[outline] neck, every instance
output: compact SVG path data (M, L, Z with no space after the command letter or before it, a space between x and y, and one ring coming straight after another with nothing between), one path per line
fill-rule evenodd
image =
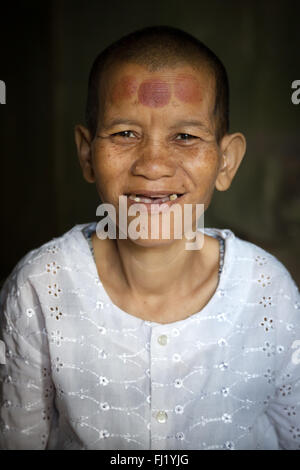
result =
M205 235L203 247L199 250L185 250L186 239L175 240L171 243L154 247L143 246L133 242L129 239L123 240L113 240L114 243L116 260L119 265L119 271L133 296L137 298L150 298L160 300L174 295L178 296L182 293L191 291L193 285L197 285L201 281L201 277L205 278L209 264L208 253L207 249L210 245L209 240L211 238Z

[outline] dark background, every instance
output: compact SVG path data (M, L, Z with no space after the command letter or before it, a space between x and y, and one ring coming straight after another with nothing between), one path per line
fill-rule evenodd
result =
M97 220L95 213L99 201L95 187L85 182L82 177L74 142L74 124L83 122L88 76L92 62L99 51L121 36L141 27L157 24L165 24L181 28L193 34L214 50L227 67L231 88L231 132L240 131L246 135L248 144L247 154L230 189L226 192L216 192L210 207L205 215L205 226L229 228L238 236L257 244L273 254L284 263L298 284L300 280L299 254L300 216L300 107L291 103L291 83L300 77L300 7L297 1L256 1L210 0L122 1L80 0L28 1L12 2L10 6L1 4L0 49L0 80L6 81L7 103L0 106L1 210L1 248L0 281L4 279L23 255L54 237L61 235L76 224Z

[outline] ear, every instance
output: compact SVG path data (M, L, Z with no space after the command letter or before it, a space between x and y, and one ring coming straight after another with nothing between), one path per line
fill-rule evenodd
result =
M235 133L233 134L227 134L223 137L221 141L220 148L222 156L221 157L222 159L219 171L215 184L216 189L220 191L224 191L229 188L234 177L238 169L245 154L246 150L246 140L243 134L239 133Z
M75 141L80 165L82 170L83 176L86 181L90 183L95 183L95 177L93 168L92 163L92 158L91 143L92 141L90 131L82 125L76 125L74 130L75 134Z

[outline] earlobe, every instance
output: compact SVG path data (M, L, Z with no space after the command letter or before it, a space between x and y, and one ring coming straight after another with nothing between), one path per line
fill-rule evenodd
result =
M216 189L219 191L223 191L227 190L230 186L237 171L242 161L246 151L246 140L243 134L239 133L225 135L222 140L220 146L222 155L221 160L219 171L215 184Z
M92 162L91 139L91 135L88 129L81 125L76 125L74 130L75 134L75 141L80 165L82 170L83 176L86 181L90 183L95 183L95 177Z

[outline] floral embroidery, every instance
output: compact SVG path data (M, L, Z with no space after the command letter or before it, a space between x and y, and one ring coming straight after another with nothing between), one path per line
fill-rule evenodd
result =
M63 338L60 331L58 330L51 332L51 342L56 344L57 346L61 346L61 342L63 339Z
M52 372L48 369L44 367L43 370L42 375L43 373L43 377L50 377L51 373Z
M266 257L265 257L258 255L255 257L255 261L261 266L265 265L266 263L267 265L267 261Z
M270 277L271 276L266 276L263 274L262 273L259 280L258 278L258 283L263 287L265 287L271 284Z
M46 250L48 253L55 254L59 252L59 248L55 245L53 245L49 247Z
M55 372L59 372L62 367L63 367L63 363L61 361L59 357L55 357L57 358L53 361L52 360L52 364L53 368L57 371Z
M50 316L56 318L56 320L58 320L62 317L62 313L59 307L55 306L57 307L50 307L50 312L51 312Z
M44 397L47 398L48 398L53 395L53 387L51 383L45 390L45 394Z
M261 304L265 307L273 305L272 304L271 302L272 298L270 296L268 297L263 296L261 301L258 303Z
M2 332L7 342L7 362L13 365L18 360L31 376L25 382L15 371L8 377L3 367L1 379L7 391L2 403L8 422L1 424L3 434L12 433L7 438L28 439L24 431L31 426L25 418L15 425L15 414L19 403L13 398L12 387L21 392L25 411L40 408L34 431L30 436L35 447L40 448L51 444L48 433L52 412L56 409L62 418L59 447L76 449L87 448L142 448L146 441L153 448L172 446L179 448L232 449L255 446L257 426L249 426L249 418L259 425L270 409L274 419L259 441L259 448L284 445L297 449L300 443L299 418L300 409L297 365L300 361L299 297L291 282L274 259L228 234L227 261L220 285L212 300L203 310L178 323L161 326L124 313L108 300L103 287L96 276L96 270L80 229L57 242L56 247L63 245L63 255L54 255L49 246L34 253L26 264L26 276L15 275L5 307ZM152 409L169 413L168 424L157 423ZM157 347L156 338L164 333L170 340L165 348ZM35 358L40 347L41 351L38 364ZM4 329L9 326L13 337Z
M56 385L56 395L58 399L62 400L63 398L64 392L60 384L58 382Z
M42 419L45 420L50 420L50 406L47 407L47 408L42 411Z
M46 267L46 271L51 273L55 275L61 267L58 265L57 265L55 261L53 261L55 262L47 263Z
M269 330L274 328L273 325L273 319L269 319L266 317L264 317L263 320L264 321L259 324L264 327L266 332L270 331Z
M292 426L291 426L289 430L289 431L292 435L293 439L295 439L300 438L300 427Z
M292 387L289 385L285 385L285 384L281 386L279 390L280 390L281 394L283 397L287 395L291 395L291 393Z
M267 378L267 382L270 384L275 382L275 371L270 370L272 369L267 369L267 371L264 375L265 378Z
M48 285L48 292L51 296L52 295L56 297L60 297L58 296L60 295L62 291L58 286L56 283L52 285Z
M262 350L267 353L268 358L269 357L273 355L275 355L275 345L273 344L268 343L270 342L265 342L263 347Z
M286 406L288 407L284 407L284 410L288 416L296 416L296 407L294 406Z

